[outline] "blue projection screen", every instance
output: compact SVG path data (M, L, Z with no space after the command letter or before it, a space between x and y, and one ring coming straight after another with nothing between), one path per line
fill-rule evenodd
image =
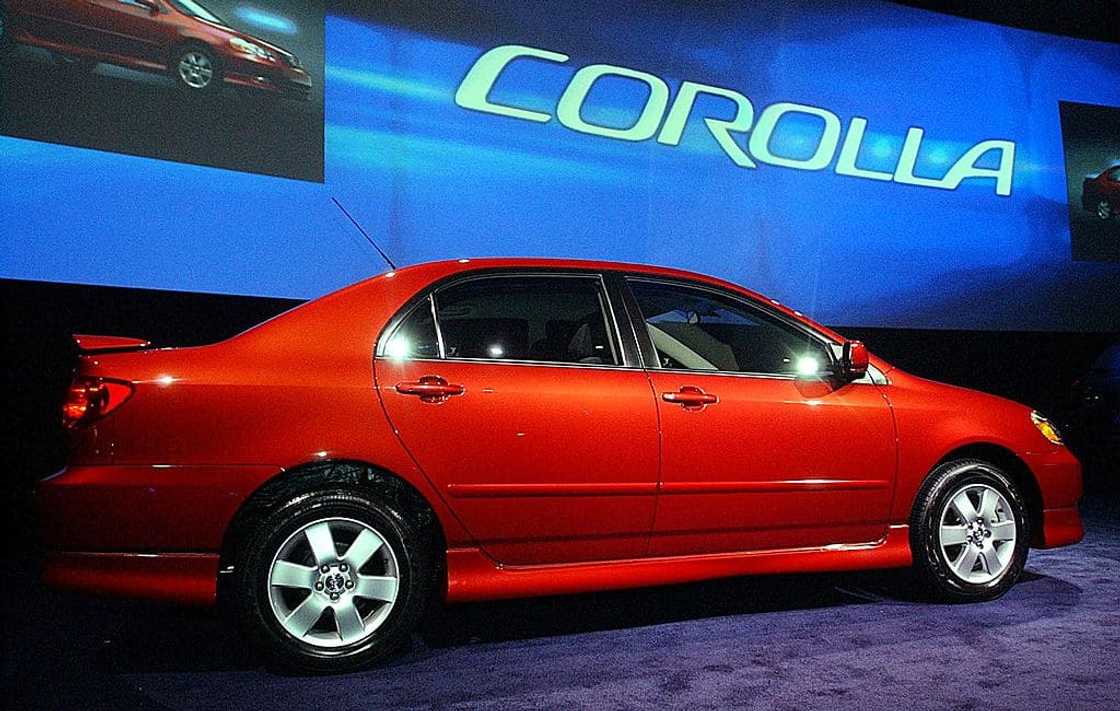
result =
M251 295L312 298L386 268L332 201L335 197L399 264L462 256L563 256L657 263L707 272L742 283L833 325L1020 330L1120 330L1120 220L1086 223L1100 249L1074 252L1070 225L1081 224L1081 182L1120 162L1120 104L1120 47L1006 28L884 3L531 3L507 1L457 4L385 3L379 11L326 9L323 181L291 179L0 136L1 277ZM1107 119L1070 128L1080 105ZM1071 150L1081 175L1066 175Z

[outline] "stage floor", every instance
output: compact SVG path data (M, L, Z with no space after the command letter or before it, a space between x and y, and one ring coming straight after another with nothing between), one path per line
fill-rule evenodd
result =
M1039 709L1120 708L1120 495L1089 497L1083 507L1088 533L1082 545L1054 551L1032 551L1025 579L998 602L970 605L916 603L900 595L895 574L755 578L657 589L456 607L414 643L412 650L388 666L343 677L285 677L266 671L213 613L55 594L39 587L26 564L9 567L4 577L4 705L9 708L254 709L322 709L330 711L392 707L546 708L687 706L691 708L821 709Z

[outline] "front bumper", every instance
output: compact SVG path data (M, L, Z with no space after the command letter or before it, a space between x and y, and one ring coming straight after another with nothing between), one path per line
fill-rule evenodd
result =
M287 66L280 62L266 62L244 59L228 63L224 75L224 80L227 84L237 87L272 93L303 101L311 100L312 84L310 77L303 68Z
M1039 485L1042 522L1038 530L1034 532L1032 543L1037 548L1053 548L1076 543L1084 537L1084 531L1077 507L1083 491L1081 464L1067 447L1062 446L1040 453L1028 453L1025 458Z

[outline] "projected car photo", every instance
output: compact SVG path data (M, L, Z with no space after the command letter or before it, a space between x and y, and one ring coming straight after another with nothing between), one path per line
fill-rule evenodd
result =
M281 47L231 27L196 0L6 0L0 7L0 32L10 32L9 41L49 49L58 64L79 71L91 71L99 61L141 71L165 73L188 94L212 93L224 85L307 101L311 91L311 79L296 56Z
M673 269L606 262L536 259L459 260L403 267L316 299L221 343L192 348L153 348L141 338L76 335L81 359L62 411L73 440L69 465L39 485L46 582L62 588L207 605L220 601L277 663L304 670L343 671L381 660L400 649L432 601L458 602L575 593L755 574L913 567L924 591L938 600L977 601L998 598L1020 578L1030 547L1050 548L1080 541L1081 468L1050 421L1024 405L909 375L791 308L724 280Z
M1082 188L1082 204L1085 209L1091 211L1101 220L1108 220L1117 216L1120 209L1120 164L1103 171L1094 177L1088 177L1084 180Z

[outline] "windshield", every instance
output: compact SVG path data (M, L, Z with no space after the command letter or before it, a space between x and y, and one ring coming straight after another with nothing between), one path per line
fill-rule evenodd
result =
M194 0L170 0L173 5L181 11L191 16L210 22L220 24L225 24L223 20Z

